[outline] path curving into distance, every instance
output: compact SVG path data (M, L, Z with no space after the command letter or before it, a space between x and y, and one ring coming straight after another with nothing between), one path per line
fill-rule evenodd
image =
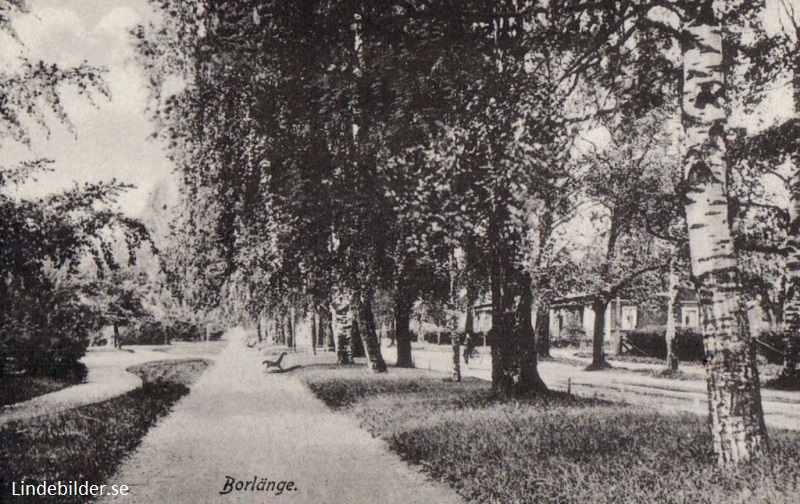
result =
M128 485L131 489L128 496L109 497L98 502L150 503L155 502L184 503L236 503L243 502L326 503L447 504L461 502L460 498L445 485L431 481L390 452L384 442L374 438L350 418L330 410L290 373L264 373L260 355L246 349L244 330L228 331L229 346L216 358L216 364L202 375L193 386L191 393L176 404L174 411L150 431L139 448L107 483ZM248 488L223 494L230 477ZM272 490L257 490L265 480L274 485ZM279 493L276 483L281 482L285 488Z

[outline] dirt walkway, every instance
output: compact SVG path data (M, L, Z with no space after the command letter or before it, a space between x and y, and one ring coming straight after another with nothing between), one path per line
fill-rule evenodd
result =
M171 352L159 351L159 347L147 346L137 346L126 351L103 348L90 349L81 361L88 367L88 375L84 383L39 396L23 402L3 407L0 411L0 426L10 421L36 417L111 399L141 386L142 382L139 377L126 371L127 367L156 360L182 358L187 357L183 351L179 356ZM197 357L211 358L203 352L204 346L188 344L183 347L192 346ZM179 344L168 350L183 350Z
M449 488L426 479L388 451L384 442L373 438L346 416L332 412L288 373L264 373L257 354L243 345L244 332L236 331L227 334L232 343L218 356L216 365L203 375L194 386L190 395L177 404L174 411L148 434L140 447L108 483L130 485L131 495L117 498L119 502L132 503L166 502L175 503L244 502L329 503L428 503L447 504L461 501ZM222 495L228 477L247 482L267 480L271 482L292 481L294 488L278 494L277 488L271 491L235 490Z

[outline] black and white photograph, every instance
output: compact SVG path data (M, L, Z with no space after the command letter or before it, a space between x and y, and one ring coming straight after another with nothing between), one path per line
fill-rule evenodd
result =
M800 501L800 0L0 0L0 503L571 504L794 504Z

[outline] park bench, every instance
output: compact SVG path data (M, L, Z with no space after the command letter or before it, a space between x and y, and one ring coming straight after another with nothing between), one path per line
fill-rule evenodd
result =
M287 353L288 352L282 352L278 358L277 360L271 360L267 359L262 362L262 364L265 364L267 370L271 367L276 367L282 370L281 362L283 358Z

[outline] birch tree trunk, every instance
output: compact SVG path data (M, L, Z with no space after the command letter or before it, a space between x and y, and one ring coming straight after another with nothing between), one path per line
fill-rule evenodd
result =
M538 242L539 252L537 256L536 268L537 272L535 297L536 317L535 328L537 357L550 359L550 339L549 320L551 284L549 274L545 271L549 245L553 232L553 215L549 205L540 218Z
M675 270L675 260L674 255L678 253L676 247L670 260L669 267L669 279L666 327L665 335L666 351L666 370L669 372L678 372L679 362L674 350L676 335L676 308L675 303L678 291L677 288L677 282Z
M457 282L458 271L454 252L451 251L449 262L449 270L450 280L448 300L446 313L447 319L447 327L451 337L452 359L452 380L458 382L462 381L460 359L460 344L458 330L458 306L457 299L458 295Z
M285 322L285 318L282 314L276 315L275 324L275 331L274 333L275 343L282 345L286 345Z
M786 271L785 275L789 291L784 310L785 329L783 338L785 349L784 366L777 380L788 385L797 385L800 380L800 317L800 152L794 151L792 155L792 162L793 168L788 188L790 197L789 206L790 221L785 244L786 252ZM800 55L794 66L792 85L794 96L795 116L800 118ZM794 34L800 37L800 28Z
M364 345L364 338L362 338L362 326L363 318L362 316L363 304L358 294L354 294L350 304L352 313L350 339L349 337L350 351L351 358L362 358L366 356Z
M709 420L715 456L719 465L731 465L755 459L767 446L755 352L745 311L740 300L741 284L729 221L725 132L727 120L727 104L722 34L713 6L713 0L704 0L687 22L684 35L684 81L682 98L684 135L684 177L687 184L686 209L693 276L696 284L703 325L709 405Z
M287 313L285 320L286 327L285 331L286 337L286 345L291 349L296 348L295 335L294 324L293 309L290 309Z
M336 334L336 345L338 349L337 356L337 362L342 365L354 363L350 352L349 340L352 329L352 321L353 317L351 312L350 297L346 294L340 294L335 296L333 305L335 310L336 324L335 330Z
M327 351L335 351L335 341L333 329L331 309L330 302L321 304L318 312L319 318L319 327L318 334L320 341L320 345L326 347Z

